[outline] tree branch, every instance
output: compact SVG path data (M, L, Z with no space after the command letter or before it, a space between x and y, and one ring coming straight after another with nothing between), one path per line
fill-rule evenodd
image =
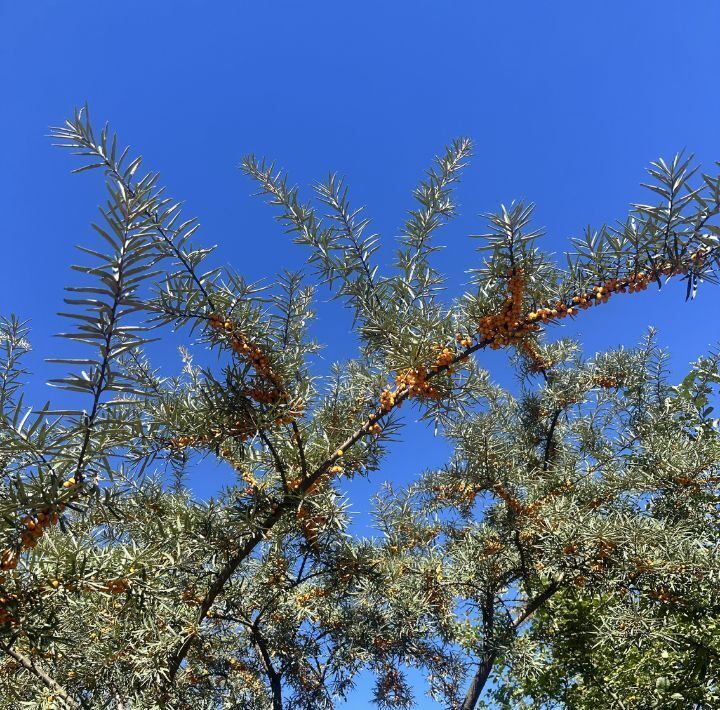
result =
M499 645L492 639L493 623L492 611L488 614L487 610L483 608L484 626L487 630L489 624L489 633L487 637L492 643L483 643L483 650L478 668L470 684L459 710L474 710L478 702L489 677L491 673L499 652ZM528 603L522 613L512 622L512 629L516 630L523 623L559 589L560 581L554 581Z
M257 618L250 628L250 633L253 641L259 651L263 661L271 688L272 696L272 704L273 710L282 710L283 706L282 701L282 689L281 674L274 667L267 643L262 634L259 627Z
M547 471L549 466L550 458L552 451L552 446L554 434L562 409L558 408L554 413L550 425L548 432L547 437L543 460L543 471Z
M15 660L26 670L34 675L48 688L64 700L67 705L73 708L82 706L73 698L50 676L35 662L6 644L0 641L0 649Z

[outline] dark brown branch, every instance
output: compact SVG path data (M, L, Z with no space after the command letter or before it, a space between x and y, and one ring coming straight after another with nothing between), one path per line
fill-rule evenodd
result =
M499 650L494 640L494 590L488 590L481 610L483 621L483 644L478 668L472 680L459 710L474 710L495 662Z
M486 632L486 640L483 647L478 668L470 684L459 710L474 710L491 673L499 652L499 646L493 638L493 620L492 611L488 612L484 605L483 612L484 625ZM560 585L558 580L549 585L538 595L528 602L522 613L512 622L512 629L516 630L521 625L557 591Z
M261 656L270 685L272 696L272 704L273 710L282 710L283 706L282 701L282 674L275 669L268 648L267 643L260 630L257 619L250 628L251 637Z
M304 446L297 423L294 420L291 424L293 432L293 436L296 443L297 443L301 466L301 469L303 477L306 477L308 473L307 465L305 457Z
M543 460L543 471L547 471L549 466L555 430L557 426L562 409L558 408L554 413L549 428L547 436Z
M513 628L516 629L526 621L539 608L558 591L560 585L560 581L554 581L532 600L527 605L519 617L517 617L513 624Z
M77 708L82 706L76 701L50 676L35 662L17 651L7 644L0 642L0 649L5 653L11 657L25 669L34 675L48 688L61 698L70 707Z

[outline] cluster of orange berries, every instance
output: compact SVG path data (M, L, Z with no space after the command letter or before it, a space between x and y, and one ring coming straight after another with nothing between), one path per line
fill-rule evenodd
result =
M343 472L344 468L338 461L344 456L344 449L337 449L334 455L336 459L335 463L329 468L329 474L338 474Z
M95 591L99 590L113 594L119 594L125 592L130 586L130 580L123 578L109 579L99 587L92 584L80 583L79 588L86 591ZM48 580L47 586L53 591L58 591L61 587L69 592L78 591L78 585L71 581L64 582L56 578ZM135 571L132 567L131 572Z
M383 672L377 683L379 697L390 699L397 697L402 697L405 689L402 676L399 671L393 668L386 668ZM380 648L382 644L376 643L376 647ZM384 645L389 648L390 643Z
M651 281L652 276L644 272L633 274L626 279L612 278L572 298L570 306L561 300L551 306L541 307L522 316L523 284L523 269L518 269L511 273L508 285L508 295L499 313L482 317L479 326L480 334L493 350L519 342L526 333L539 330L540 324L576 315L579 310L584 310L592 306L607 302L614 293L638 292L646 289ZM688 271L668 263L660 270L668 276Z
M302 534L310 548L315 552L319 552L318 541L319 533L329 519L326 516L319 512L310 511L305 505L301 504L297 510L296 517L299 523Z
M240 419L236 419L229 428L228 433L229 436L244 441L250 437L255 427L251 421ZM219 429L215 434L219 437L222 433Z
M328 597L331 592L330 588L317 586L309 589L308 591L298 594L295 600L297 606L303 606L314 599Z
M4 571L15 569L17 565L17 555L11 550L5 549L0 554L0 569ZM0 577L0 583L4 583L4 577Z
M702 267L708 254L712 251L710 247L701 247L693 253L690 258L693 263L693 268L698 269Z
M538 500L528 505L523 504L509 491L500 483L496 483L493 487L493 491L503 500L504 500L510 509L515 513L524 515L533 516L541 506L542 502Z
M442 347L431 369L434 370L442 368L447 367L451 365L456 356L454 352L448 347Z
M215 330L230 333L234 330L234 324L232 320L217 313L211 313L208 318L210 327Z
M497 554L504 549L504 545L497 540L492 540L488 542L483 550L483 554L486 556L492 556Z
M554 498L570 491L574 488L574 483L568 479L550 491L544 496L537 499L530 504L524 505L509 491L500 483L496 483L493 487L493 491L502 499L503 499L514 512L534 518L538 510L544 505Z
M282 584L287 578L288 566L288 562L283 556L276 556L271 559L270 571L268 577L268 585L275 586Z
M262 682L258 679L257 674L250 669L245 663L232 657L227 659L227 664L231 672L235 673L245 688L254 690L256 697L260 697L264 689Z
M290 424L294 422L302 413L302 409L300 408L283 415L275 418L275 424L279 426L279 425Z
M431 384L428 380L428 371L423 364L415 368L410 368L396 375L396 392L406 390L408 398L421 397L435 399L439 397L439 392Z
M653 277L653 275L642 271L631 275L625 279L612 278L599 285L595 286L580 294L574 296L571 300L572 305L568 305L560 301L553 307L540 308L526 316L527 321L533 323L539 321L545 323L549 321L574 315L580 310L586 310L592 306L607 302L614 293L634 293L646 290ZM674 266L668 262L659 271L668 276L685 273L687 269Z
M656 564L653 559L649 558L637 557L633 560L635 564L636 575L648 572L652 572L656 569Z
M606 540L600 540L598 544L598 551L596 557L601 560L604 560L610 557L615 550L617 546L614 542Z
M456 333L456 341L459 346L463 348L468 348L472 346L473 342L473 338L469 335L464 335L461 333Z
M620 386L620 378L608 375L599 375L593 377L593 383L599 387L605 389L612 389L616 388Z
M189 605L198 605L202 603L203 597L198 595L194 586L190 586L183 591L181 597L183 602Z
M524 278L522 269L512 269L509 276L507 297L499 313L482 317L478 328L480 335L493 350L522 341L524 335L540 329L540 324L576 315L581 310L607 302L614 293L634 293L646 290L655 272L669 276L688 273L688 268L667 261L651 273L641 272L635 273L624 279L612 278L572 298L570 304L560 301L551 306L541 307L522 316ZM538 355L532 345L523 345L523 351L532 360L534 371L543 371L553 364ZM701 267L710 249L703 246L691 255L694 268ZM431 370L439 366L448 366L456 356L446 347ZM474 342L472 336L457 333L456 341L462 348L470 348ZM385 412L395 404L389 391L381 403Z
M466 354L459 355L448 346L437 345L438 353L433 363L428 367L421 365L401 371L396 376L396 390L384 389L380 396L380 407L383 412L388 412L394 407L401 393L406 393L408 398L421 397L432 399L438 399L440 395L439 391L429 383L429 377L444 369L452 372L451 366L456 360L466 358ZM458 333L455 338L461 347L470 347L473 341L471 337ZM371 428L371 433L380 433L381 429L377 424Z
M200 435L196 436L190 435L183 435L178 437L177 437L170 440L170 445L174 448L183 449L190 446L201 446L210 443L211 439L208 435Z
M596 575L601 573L606 570L609 565L613 553L617 546L614 542L601 539L598 543L597 549L595 553L590 559L590 572ZM562 548L563 553L568 556L573 556L577 555L579 548L575 542L569 541ZM580 585L576 583L576 586L583 586L588 581L583 577L579 577L582 581Z
M256 387L252 387L244 389L244 394L260 404L270 404L278 400L278 396L277 392Z
M433 485L432 490L436 495L438 501L453 500L459 500L463 502L471 503L474 501L481 489L476 485L469 481L454 481L450 483Z
M442 606L445 599L442 588L439 583L442 581L442 570L439 564L437 570L432 570L428 569L424 570L422 578L422 589L424 597L428 604L435 606Z
M416 548L421 546L425 547L440 534L440 528L436 525L425 527L420 527L414 524L408 524L400 522L397 528L397 534L396 541L402 540L403 545L403 549L409 549Z
M581 309L586 309L592 305L596 305L600 303L606 303L614 293L634 293L646 290L651 280L651 275L644 272L639 272L636 274L631 274L626 280L616 279L610 279L600 286L595 286L589 291L573 298L573 303L577 304Z
M339 463L339 459L344 455L343 449L338 449L334 455L335 462L326 469L326 471L315 478L306 489L306 494L311 494L318 490L331 476L342 473L345 469L343 465ZM292 480L288 481L288 488L292 490L298 489L305 479L301 476Z
M573 541L569 541L563 546L562 550L565 555L573 555L577 553L579 548L577 544ZM612 545L609 543L605 543L605 541L601 541L601 548L604 552L605 548L605 545ZM615 549L613 544L612 547L607 549ZM602 554L603 557L607 556L606 554Z
M340 473L345 469L338 464L331 466L323 473L313 480L306 488L305 493L308 495L312 494L318 490L328 479L332 475ZM289 490L293 491L299 488L303 483L307 479L302 476L292 479L287 482L287 486Z
M534 342L526 339L520 342L518 350L519 349L530 362L529 370L536 373L544 372L552 367L554 363L552 360L541 355Z
M483 340L489 341L489 346L493 349L498 349L518 341L524 333L537 330L538 326L532 324L532 319L522 320L522 307L524 282L522 269L516 269L511 272L508 284L508 293L505 301L499 313L486 316L481 319L478 330Z
M271 368L268 359L259 346L247 338L243 333L239 332L233 320L221 314L214 313L209 316L209 325L213 329L231 336L231 348L239 355L245 357L260 377L272 383L274 389L268 390L262 390L258 388L252 388L247 391L248 396L261 403L273 403L283 398L284 393L280 385L280 378Z
M508 345L520 343L520 349L531 362L531 371L541 372L550 368L554 363L540 354L535 345L522 337L528 333L540 330L540 324L576 315L579 311L601 303L606 303L614 293L634 293L647 289L653 275L641 271L624 279L611 278L581 294L573 296L571 306L559 300L554 306L541 307L522 316L524 278L523 269L517 268L510 271L507 296L500 313L482 317L478 328L480 335L488 344L491 349L498 349ZM381 413L388 413L398 402L399 395L406 393L409 399L415 396L436 399L440 396L438 390L429 383L428 376L443 368L449 368L459 356L448 347L442 347L434 363L428 368L423 365L403 371L396 375L396 390L384 389L379 398ZM659 270L668 276L687 272L687 268L677 266L667 261ZM511 496L506 499L512 509L532 514L539 503L525 508ZM456 341L461 348L470 348L474 342L472 336L456 333ZM620 383L614 378L598 378L595 383L602 387L616 387ZM701 266L708 249L701 248L691 256L696 266ZM367 430L375 435L382 430L376 423ZM232 321L225 321L223 327L227 328L228 322L233 329Z
M23 528L19 538L20 548L19 552L8 549L3 550L0 554L0 570L4 571L16 568L19 554L24 550L31 549L35 547L39 539L43 536L45 529L58 523L59 518L58 513L65 509L65 504L56 504L38 512L37 516L27 515L21 521ZM0 577L0 583L4 582L4 578Z
M209 445L220 440L222 436L222 429L213 429L210 434L194 435L184 435L170 439L169 443L172 448L183 449L189 447L200 447ZM239 439L243 441L249 438L253 427L250 423L238 418L227 431L228 436Z
M531 504L523 509L523 512L533 517L537 510L555 498L570 492L574 489L576 484L571 479L567 479L560 484L556 486L545 495L539 498Z
M105 582L105 590L112 594L119 594L123 593L128 589L130 585L130 581L125 578L115 578L117 579L112 579Z
M240 475L240 477L247 485L249 489L247 492L251 494L258 488L259 482L252 471L248 470L243 463L243 461L234 457L229 449L223 449L221 452L222 456L227 460Z
M379 651L386 651L392 647L392 643L388 640L380 636L376 636L372 641L372 645Z
M384 389L380 396L380 406L383 412L387 412L391 410L395 404L397 396L396 392L392 391L388 389Z
M679 476L673 477L672 481L681 486L686 487L693 487L696 491L701 489L698 483L697 479L694 478L687 475L681 475Z
M23 518L21 522L25 529L20 533L20 541L23 548L28 549L32 548L37 544L37 540L43 535L46 528L58 523L58 513L54 510L40 511L37 517L29 515ZM64 506L59 509L63 510Z

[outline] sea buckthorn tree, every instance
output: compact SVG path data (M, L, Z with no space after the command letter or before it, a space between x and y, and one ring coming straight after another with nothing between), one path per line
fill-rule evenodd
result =
M433 260L438 229L456 213L452 190L471 152L469 140L456 140L440 155L414 193L417 204L403 225L395 263L383 271L376 262L378 243L361 211L352 207L343 181L332 175L307 203L276 167L248 155L242 164L296 242L307 249L312 278L326 283L351 311L360 349L356 357L317 375L313 358L319 347L310 336L315 291L302 274L284 273L262 288L232 270L204 266L211 251L192 242L199 226L165 195L157 173L143 173L107 126L96 133L84 108L52 135L86 161L77 170L104 173L107 194L95 248L80 247L92 264L75 267L85 279L67 290L70 354L53 360L70 371L51 382L64 391L56 405L30 406L22 396L29 331L15 316L1 321L0 411L0 694L5 707L320 708L348 696L361 670L375 674L377 703L390 707L414 703L404 666L424 669L432 695L451 707L475 708L491 674L497 702L594 702L591 681L632 707L632 692L585 669L624 627L630 630L614 650L630 670L662 643L661 621L676 618L678 638L713 652L697 621L717 612L706 594L717 571L715 506L719 433L707 410L718 363L711 356L673 390L652 338L633 351L614 351L586 359L574 342L545 340L557 323L672 278L685 280L691 297L700 282L718 280L720 181L680 156L649 169L659 204L635 205L621 226L603 228L574 243L564 266L539 248L541 232L531 227L532 205L514 204L491 216L468 292L451 299ZM351 536L342 479L378 475L390 443L402 434L402 405L430 421L453 446L453 458L439 471L420 472L410 487L389 486L375 503L380 535L367 540ZM194 497L182 474L205 458L222 461L234 471L235 483L209 501ZM173 328L185 338L181 366L175 376L162 375L149 360L152 343ZM505 349L518 375L517 392L499 389L481 363L484 349ZM602 642L573 650L577 614L587 639L609 630ZM714 659L702 666L702 691L709 699L716 688ZM678 673L647 661L644 676ZM667 663L696 663L687 650Z
M636 349L610 352L583 361L575 344L561 341L538 351L551 365L539 375L523 353L516 360L519 385L515 396L488 383L483 411L447 424L445 433L454 443L454 456L441 470L429 470L404 490L388 490L377 502L384 539L377 544L383 580L368 586L369 608L382 609L382 647L387 649L385 687L402 698L412 692L398 668L403 661L426 669L435 696L450 707L590 707L663 708L714 707L720 698L717 633L719 556L717 511L720 450L717 421L712 419L708 398L720 379L717 354L699 361L679 388L669 385L663 354L651 335ZM497 681L487 691L491 705L478 704L491 673ZM429 637L439 642L439 648L423 647Z

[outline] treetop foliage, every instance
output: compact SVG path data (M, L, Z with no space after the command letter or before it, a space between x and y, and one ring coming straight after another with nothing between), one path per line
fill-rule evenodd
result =
M100 171L107 189L94 248L80 247L87 264L73 267L82 277L65 299L72 356L51 359L69 370L51 383L62 390L61 407L28 405L22 394L30 329L14 315L0 320L0 707L328 708L350 695L359 672L369 670L376 678L375 697L380 707L406 707L422 702L406 677L408 667L422 670L431 696L447 707L598 707L612 698L618 707L711 707L718 702L718 489L720 438L712 407L720 376L717 352L698 360L680 384L672 383L652 330L639 346L584 357L577 342L545 338L556 324L609 301L681 278L691 299L701 283L717 284L720 268L720 174L703 174L688 155L650 165L649 204L633 204L626 219L574 239L563 263L542 249L542 231L532 225L533 205L515 202L488 216L467 291L447 299L445 278L433 265L438 230L457 213L452 191L472 153L469 139L452 141L419 183L389 268L377 263L379 241L362 209L352 206L344 179L332 173L307 202L276 165L248 155L241 165L294 241L307 250L310 274L283 272L269 285L251 284L232 269L206 267L211 249L194 243L199 226L119 142L107 125L96 134L85 107L52 133L58 144L85 160L74 172ZM400 409L405 402L452 444L452 455L442 468L422 471L408 487L387 484L374 503L378 535L368 539L351 535L341 479L375 474L404 424ZM315 376L310 361L321 346L310 337L316 282L325 283L351 311L360 346L357 356ZM198 500L184 482L184 472L203 458L217 459L235 471L235 482L214 499ZM146 347L172 327L187 337L179 373L165 377L151 364ZM497 386L481 363L484 349L506 349L517 379L513 392ZM196 365L193 350L217 353L214 365Z

